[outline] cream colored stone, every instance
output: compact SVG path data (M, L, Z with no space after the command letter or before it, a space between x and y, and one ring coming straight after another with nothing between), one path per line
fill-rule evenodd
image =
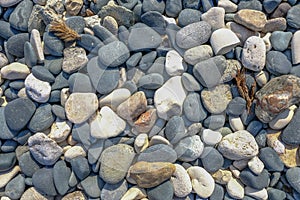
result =
M175 50L172 50L168 52L166 56L165 67L166 72L171 76L180 76L184 72L183 59Z
M19 171L20 173L20 167L18 166L16 166L13 168L8 171L7 171L0 173L0 188L2 188L7 185L8 182L15 177L18 173Z
M81 145L78 145L74 146L70 148L64 153L64 157L66 161L71 162L72 159L76 157L81 156L86 157L86 153L82 146Z
M264 188L260 190L255 189L248 186L246 186L245 189L245 194L249 196L256 198L254 199L263 200L267 200L268 198L268 194L266 189Z
M240 172L239 170L232 165L230 165L229 168L235 178L239 178Z
M244 188L242 183L238 180L234 178L232 178L228 183L226 186L226 189L229 195L234 198L237 199L243 199L244 195Z
M300 63L300 30L299 30L295 32L292 39L291 44L292 60L294 65Z
M270 51L272 48L271 42L270 41L271 33L268 33L262 38L266 46L266 52Z
M28 67L24 64L16 62L14 62L10 64L5 66L0 70L1 74L1 77L4 79L12 80L19 79L25 79L30 73L30 71Z
M145 150L149 145L148 135L143 133L144 134L139 134L136 138L134 142L134 147L136 152L139 153Z
M269 76L268 72L264 71L260 71L260 72L255 73L255 79L257 83L260 87L262 87L268 82Z
M281 132L282 131L269 131L267 135L267 142L268 146L273 148L278 154L283 154L285 151L285 146L279 139Z
M237 117L229 116L229 121L230 127L231 127L233 131L237 131L244 130L245 128L240 117Z
M264 167L264 163L256 156L254 157L253 158L249 160L248 165L248 166L251 171L257 175L258 175L263 171Z
M134 186L132 187L122 196L121 200L135 200L140 199L148 197L147 196L145 189L137 187L138 186Z
M240 44L240 40L239 39L235 34L234 32L229 29L225 28L220 28L222 29L215 30L212 34L210 40L211 45L214 51L215 55L221 55L225 54L229 52L235 47ZM223 36L226 35L226 37Z
M232 13L236 12L238 7L237 4L235 4L229 0L219 0L218 3L218 7L221 7L225 9L225 13Z
M41 37L39 31L35 29L32 29L30 38L30 42L37 56L38 61L39 63L43 63L44 61L44 57L43 46L41 41Z
M150 140L149 146L152 146L158 144L164 144L168 145L172 147L173 145L165 138L159 135L154 135L156 136L153 136Z
M62 120L57 118L57 120L52 124L50 134L48 136L52 139L58 143L63 141L67 138L70 133L72 128L72 124L71 122Z
M192 184L189 175L185 169L185 168L178 164L175 164L176 169L174 173L171 178L171 183L173 184L174 190L174 194L178 197L184 197L191 193L192 189Z
M215 182L220 184L224 185L228 183L232 177L232 172L228 170L224 170L220 169L219 170L212 174L213 179L214 177Z
M54 197L46 196L43 195L37 191L34 187L31 187L27 189L22 195L20 200L54 200ZM84 200L82 199L76 199L79 200ZM66 200L65 198L64 200Z

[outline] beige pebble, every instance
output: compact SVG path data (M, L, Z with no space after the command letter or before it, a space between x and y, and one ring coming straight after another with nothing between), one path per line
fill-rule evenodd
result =
M61 100L61 105L64 106L65 106L65 104L67 100L70 95L70 91L69 88L63 88L61 91L61 96L60 94Z
M174 173L171 178L171 182L174 188L174 194L178 197L184 197L191 193L192 191L192 184L189 175L183 166L179 165L180 164L175 164L176 169Z
M77 145L75 146L74 146L69 149L64 153L64 157L66 161L71 162L71 158L72 159L76 157L81 156L86 157L86 153L82 146L78 145Z
M253 158L249 160L248 165L248 166L251 171L257 175L258 175L263 171L264 167L264 163L256 156L254 157Z
M50 138L59 143L60 142L64 141L68 136L70 133L72 128L72 124L71 122L58 119L52 124L51 129L49 136Z
M34 187L31 187L25 191L22 195L20 200L54 200L54 197L46 196L43 195L37 191Z
M12 200L8 197L5 196L1 197L1 199L0 200Z
M218 3L218 7L221 7L225 9L225 13L232 13L236 12L238 7L237 4L235 4L229 0L219 0Z
M67 141L69 145L73 146L77 144L77 141L74 140L72 136L73 135L69 135L67 138Z
M145 189L137 187L138 186L134 186L132 187L122 196L121 200L132 200L146 198L147 196Z
M232 165L230 165L229 168L235 178L239 178L240 172L239 170Z
M219 170L212 174L213 179L214 177L215 182L220 184L224 185L228 183L232 177L232 172L228 170L224 170L220 169Z
M37 102L41 103L45 103L49 100L51 92L51 86L48 82L44 81L42 81L37 78L31 73L26 78L24 82L26 90L27 95L32 99Z
M267 135L267 142L268 146L273 148L278 154L283 154L285 151L285 146L279 139L281 132L282 131L269 131Z
M26 90L27 89L23 88L19 90L17 95L19 96L17 97L24 98L28 98L26 91Z
M231 127L233 131L240 131L245 129L245 128L240 117L229 116L229 121L230 127Z
M234 16L234 21L254 31L261 31L264 27L267 21L267 17L266 16L263 12L255 10L247 9L241 9L243 10L239 10Z
M80 11L83 5L83 0L66 0L65 3L66 10L68 14L72 16L76 16Z
M76 191L71 193L70 193L64 196L61 200L86 200L87 198L84 194L84 193L80 191Z
M20 170L20 167L18 166L16 166L10 170L5 172L1 172L0 175L0 188L3 188L13 177L17 175Z
M9 62L5 54L4 53L0 53L0 68L1 68L7 65Z
M149 146L152 146L158 144L164 144L168 145L172 147L172 144L165 138L159 135L154 135L156 136L153 136L150 140Z
M264 188L260 190L255 189L248 186L246 186L245 189L245 194L249 196L256 198L254 199L263 200L267 200L268 198L268 194L266 189Z
M144 133L143 134L139 134L136 138L134 142L134 147L136 152L139 153L145 150L149 145L148 135Z
M3 67L0 72L1 72L1 77L4 79L12 80L19 79L25 79L30 73L30 71L28 67L24 64L18 63L19 62L14 62L10 64Z
M270 129L271 128L275 130L279 130L282 129L289 124L289 123L292 119L294 115L294 111L297 107L294 105L287 109L286 109L279 114L273 119L269 122Z
M226 189L229 195L234 198L237 199L243 199L244 195L244 188L242 183L238 180L234 178L232 178L228 183L226 186Z
M257 72L255 75L255 79L257 83L260 87L262 87L268 82L269 76L268 72L264 71L259 71L261 72Z

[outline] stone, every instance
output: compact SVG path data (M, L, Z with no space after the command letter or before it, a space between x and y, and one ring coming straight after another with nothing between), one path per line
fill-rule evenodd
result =
M189 175L188 174L184 167L178 164L175 164L176 169L170 180L174 188L174 194L178 197L184 197L188 195L192 190L192 186Z
M44 54L42 45L41 38L39 31L36 29L32 29L30 38L30 42L35 52L39 63L43 63L45 58L44 59Z
M147 190L148 198L151 199L160 199L160 198L168 200L172 200L174 195L174 189L172 183L169 181L165 181L165 182L155 187L151 188Z
M185 135L186 132L183 118L178 116L173 116L167 123L165 129L165 134L166 138L170 141L171 144L175 144L179 142Z
M126 122L122 119L112 110L109 107L105 106L101 108L100 112L98 112L92 116L89 120L90 128L90 133L92 137L99 139L106 139L111 137L115 137L122 133L125 130L126 126ZM106 125L110 124L109 125L109 126Z
M181 80L183 85L186 90L191 92L195 91L199 91L203 88L202 87L198 82L191 74L187 73L183 73L181 77Z
M156 11L162 14L164 12L166 4L165 6L165 2L162 2L156 1L154 2L143 2L142 5L142 10L145 12L152 11Z
M263 6L267 13L269 14L273 12L277 7L280 3L282 1L278 0L266 0L263 2Z
M12 199L19 199L22 195L25 190L25 176L20 174L19 175L15 177L6 185L5 190L5 195Z
M83 1L81 0L66 0L65 5L66 10L68 14L72 16L76 16L80 11L83 5Z
M207 116L207 114L202 104L200 99L200 95L196 93L190 93L186 98L183 105L183 109L184 113L188 120L192 121L193 122L198 122L204 120Z
M230 86L226 84L221 84L212 89L206 89L202 90L201 94L201 98L204 106L207 110L209 112L215 114L219 114L226 110L226 108L228 104L231 100L232 99L232 95L230 90Z
M164 82L164 80L163 76L157 73L151 73L146 75L145 75L140 78L137 84L137 87L142 87L146 89L156 89L162 86Z
M256 93L256 97L258 101L255 108L255 113L259 120L265 123L269 122L273 119L281 112L292 105L298 102L298 91L298 87L299 78L295 76L291 75L282 75L282 76L271 79L265 86Z
M57 191L56 191L54 182L53 173L53 168L41 168L34 173L32 179L32 183L35 189L43 194L51 196L53 196L57 195Z
M165 20L163 15L160 13L156 11L149 11L141 15L141 22L142 22L152 28L160 34L164 34L167 24Z
M300 63L300 56L299 47L300 35L300 31L296 31L293 36L291 43L292 60L293 65L294 64L296 64Z
M300 165L300 161L298 157L298 147L287 145L285 145L284 153L283 154L279 154L279 156L281 160L284 164L285 166L290 168L295 167Z
M46 51L49 52L50 55L55 56L62 56L63 54L64 47L64 43L51 32L44 32L43 36L44 46L44 50L48 50Z
M86 198L83 192L80 191L77 191L69 193L62 198L62 200L67 200L78 199L82 199Z
M245 170L241 171L240 175L239 175L241 182L245 184L247 186L251 187L255 189L260 190L264 188L268 187L269 183L269 177L268 172L265 168L259 175L257 175L253 173L247 168Z
M2 20L0 23L1 28L0 35L2 37L7 40L8 39L18 33L18 31L11 29L10 24L7 22Z
M19 58L24 57L24 44L29 41L29 33L20 33L12 36L8 39L6 45L7 43L7 49L8 53L9 53L14 56L19 57Z
M101 194L100 188L102 188L104 184L104 182L96 175L90 175L80 182L81 185L83 189L88 196L92 198L99 198Z
M264 28L263 28L262 32L267 33L267 32L282 31L286 30L287 26L287 23L285 18L281 17L279 18L271 19L267 20L267 23L266 23Z
M54 183L56 187L57 191L60 195L65 195L70 188L68 184L70 176L71 176L71 172L70 168L66 165L65 161L61 160L56 163L55 164L53 168L53 175Z
M243 123L240 117L229 116L229 122L230 126L233 131L237 131L244 130L245 128Z
M122 180L125 177L128 170L132 162L135 155L134 150L131 146L124 144L118 144L107 148L102 152L100 159L101 165L99 173L100 177L106 182L111 184L115 184Z
M53 83L55 81L55 77L53 75L48 69L43 66L34 66L31 71L33 75L34 76L38 79L42 81L47 81L45 82Z
M238 179L232 178L231 178L227 184L226 187L226 189L229 195L234 198L239 199L243 199L244 197L244 189L243 185Z
M219 1L218 2L218 7L221 7L225 9L225 13L233 13L237 11L238 6L234 3L228 0L221 0Z
M185 51L184 56L184 60L189 64L193 65L197 64L197 63L208 59L212 57L213 53L211 46L207 45L201 45L189 49Z
M67 100L65 106L65 110L67 118L72 122L77 124L81 123L85 121L97 110L98 106L98 101L97 96L93 93L72 93Z
M160 44L161 44L162 40L159 34L150 27L142 23L138 23L131 27L131 30L128 39L128 47L130 51L136 51L134 52L140 51L144 51L157 48ZM140 39L143 38L142 40Z
M136 5L138 1L136 0L132 0L124 2L120 0L117 0L118 4L126 8L131 9Z
M121 199L121 197L125 194L128 189L128 185L126 181L127 180L123 180L118 183L114 184L110 184L106 183L102 189L101 192L101 199L105 200L109 200L109 199L113 200L117 200Z
M36 78L33 74L29 74L26 78L24 84L25 84L26 92L31 99L37 102L41 103L45 103L49 100L51 91L51 87L49 83L44 81L42 81Z
M40 165L33 157L30 152L31 151L28 151L22 154L22 155L18 157L19 166L23 174L29 177L32 177L35 172L39 169L40 169Z
M189 174L192 184L192 187L196 194L202 198L207 198L211 196L214 190L215 184L214 185L214 180L212 177L204 168L196 166L192 166L187 169L187 173Z
M286 198L286 193L283 191L278 189L272 188L268 188L267 191L269 200L270 199L275 199L273 200L279 199L277 200L282 200Z
M227 27L235 33L240 40L242 46L249 37L254 36L258 36L257 32L251 30L246 27L243 26L237 23L233 22L228 22L227 24L226 22L226 27Z
M274 31L271 36L270 39L272 46L273 49L279 51L283 51L287 49L289 45L293 35L291 32L275 31Z
M138 119L134 122L134 125L133 130L138 132L141 133L148 133L153 127L158 117L157 118L157 113L156 109L150 109L140 115Z
M32 155L35 159L37 161L41 164L44 165L53 165L59 158L62 154L63 153L63 149L53 140L49 138L43 133L37 133L30 137L29 137L28 141L29 149Z
M22 195L20 199L23 200L29 199L36 200L47 200L50 198L48 197L47 196L40 193L33 187L31 187L27 189Z
M147 148L142 152L140 154L137 158L137 161L154 162L167 162L174 163L177 159L176 148L175 150L170 147L169 145L163 144L156 144Z
M104 66L109 67L116 67L126 62L126 61L130 56L129 50L128 49L124 43L119 41L114 41L100 48L98 52L98 61L102 63Z
M63 71L69 74L76 72L82 68L85 67L88 61L85 50L83 48L77 47L68 47L63 50L64 59L63 60L62 67Z
M142 152L147 148L148 148L149 144L148 135L144 133L140 134L136 137L136 138L134 142L134 148L137 153L141 153Z
M212 177L214 178L215 182L219 184L226 185L232 178L232 172L229 170L224 170L220 169L216 171L217 172L212 173Z
M224 159L222 155L216 149L212 147L205 147L200 157L201 157L201 161L205 170L211 173L212 173L217 171L222 168L222 167L224 163Z
M187 8L182 10L181 11L177 19L179 27L183 27L193 23L198 22L201 20L201 12L198 10Z
M249 160L248 165L249 169L254 173L258 175L263 171L264 167L264 163L256 156L254 157L253 158Z
M154 103L157 110L157 113L160 118L167 120L171 118L172 116L179 115L182 113L182 109L184 100L186 97L186 91L183 87L180 76L175 76L166 81L162 87L155 91L154 98Z
M25 65L17 62L14 62L1 68L1 78L7 79L10 80L21 79L25 79L30 73L30 72L29 68Z
M71 162L72 172L74 172L76 176L77 177L81 180L85 179L90 173L91 170L87 159L85 157L81 156L77 156L77 157L71 159Z
M218 149L223 155L225 157L232 160L238 160L251 158L257 155L258 153L258 146L254 138L248 131L242 130L241 131L237 131L233 133L226 135L221 141L218 146Z
M246 188L245 186L245 194L249 196L253 197L257 199L268 199L268 194L266 189L265 188L260 190L252 188L247 186Z
M12 28L14 28L18 30L27 32L28 30L28 21L32 11L33 6L33 2L28 0L23 0L25 1L20 2L11 14L9 18L9 22Z
M266 56L266 47L264 42L263 39L256 36L250 36L246 41L243 48L242 57L242 63L244 67L253 71L260 71L264 68L265 64Z
M240 40L239 39L234 32L229 29L225 28L221 28L216 30L212 33L210 40L211 45L214 51L215 55L221 55L225 54L229 52L235 47L240 44ZM224 37L225 34L228 37Z
M167 162L148 162L140 161L131 166L128 172L129 177L135 180L138 186L144 188L151 188L159 185L165 181L171 178L172 174L174 173L176 169L175 165L172 164Z
M72 159L77 157L79 156L86 157L87 153L86 155L86 152L83 147L78 145L79 146L75 145L77 146L73 146L66 151L65 150L64 157L67 162L71 162Z
M72 128L72 124L68 121L65 121L60 119L56 119L56 121L52 124L50 133L49 133L48 137L52 139L56 142L64 142L62 141L66 140L70 133Z
M3 7L10 7L19 3L21 1L19 0L4 0L0 2L0 6Z
M195 65L193 69L193 74L198 81L205 87L210 88L212 88L216 86L220 83L222 76L226 68L226 60L224 56L216 56L200 62Z
M284 54L278 51L270 51L267 53L267 57L266 66L267 70L273 74L277 75L277 76L285 74L288 74L292 68L292 64Z
M13 152L9 152L11 153L1 153L0 156L1 160L2 160L0 164L0 172L4 172L12 168L16 162L16 154Z
M120 89L116 89L112 92L106 96L102 98L100 98L99 103L101 109L103 106L107 106L111 108L114 111L116 111L117 107L123 102L131 96L131 94L129 90L125 88L118 88Z
M212 130L216 130L224 126L225 122L225 116L222 114L218 114L220 115L211 115L206 118L203 123L203 126Z
M47 129L51 126L55 119L53 114L52 113L50 104L41 104L36 110L30 121L28 125L28 128L33 132L39 132L43 131Z
M298 193L300 190L300 185L298 181L300 168L298 167L295 167L288 169L285 176L288 182L294 190L295 189Z
M245 99L244 99L240 97L236 97L232 99L227 106L226 111L227 114L233 116L237 116L241 115L246 108L246 103Z
M166 2L166 6L165 10L167 15L171 17L177 17L180 12L182 9L182 2L181 0L177 1L179 0L169 0L167 1Z
M211 28L213 32L217 30L225 27L224 21L225 15L225 9L221 7L211 7L207 12L203 13L201 17L202 21L204 21L211 25Z
M176 42L179 47L185 49L189 49L203 44L207 42L209 39L211 35L211 26L207 22L203 21L199 22L196 22L188 25L178 31L176 35Z
M201 137L202 141L207 145L212 146L218 144L221 140L222 139L222 135L219 131L215 131L208 129L204 129L202 132Z
M184 72L183 59L175 50L172 50L168 52L166 56L165 67L167 73L171 76L178 76L182 74Z
M7 125L12 131L16 131L17 132L24 128L30 120L34 113L36 109L35 105L31 100L23 98L19 98L10 102L5 106L4 110L4 114Z
M300 10L300 6L298 5L296 5L292 7L288 10L286 18L287 20L288 25L294 28L298 29L300 28L300 24L299 20L297 16L299 16Z
M202 154L204 147L204 145L198 135L194 135L194 136L187 137L179 141L179 142L174 148L177 154L178 160L182 161L187 162L193 161L200 157L201 153Z
M266 16L263 12L255 10L247 9L241 9L243 10L239 10L234 16L234 21L246 27L251 30L256 31L261 31L264 27L267 21Z
M2 188L6 186L18 173L20 171L20 167L18 166L14 166L13 168L0 174L0 180L1 180L0 184L0 188Z
M129 189L123 196L121 200L130 200L136 198L141 198L139 199L145 198L147 197L146 192L145 190L136 186L134 186L130 188Z

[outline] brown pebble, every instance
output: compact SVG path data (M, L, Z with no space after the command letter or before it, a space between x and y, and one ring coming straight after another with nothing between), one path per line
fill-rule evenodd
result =
M266 15L263 12L255 10L248 9L244 9L239 11L234 15L234 21L254 31L261 31L264 27L267 21Z
M266 23L264 28L263 28L262 32L266 33L269 32L280 31L284 31L286 29L287 25L286 19L281 17L280 18L276 18L268 20L267 19L267 23Z
M270 16L271 20L272 18L285 17L288 11L291 7L289 3L285 2L283 3L281 3Z

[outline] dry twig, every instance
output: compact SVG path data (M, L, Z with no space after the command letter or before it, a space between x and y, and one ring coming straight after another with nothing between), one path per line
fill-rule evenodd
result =
M246 82L245 68L241 69L243 70L238 70L237 74L235 78L237 85L238 90L240 95L246 100L246 104L248 113L250 112L250 110L252 103L254 99L256 87L256 83L255 80L251 86L251 90L249 92Z
M49 31L53 32L54 34L55 35L66 42L69 42L74 41L80 39L80 35L75 31L66 25L66 23L62 20L55 20L52 22L51 23Z

